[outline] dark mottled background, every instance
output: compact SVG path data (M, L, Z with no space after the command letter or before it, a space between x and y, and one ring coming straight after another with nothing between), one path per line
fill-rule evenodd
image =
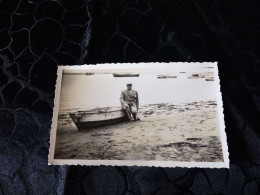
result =
M0 141L0 194L110 194L259 194L260 190L260 90L260 35L260 2L241 0L207 0L201 1L189 0L61 0L1 0L0 5ZM156 61L162 62L179 61L219 61L219 67L230 158L230 169L208 169L124 167L47 166L47 160L57 64L73 64L115 62L153 62Z

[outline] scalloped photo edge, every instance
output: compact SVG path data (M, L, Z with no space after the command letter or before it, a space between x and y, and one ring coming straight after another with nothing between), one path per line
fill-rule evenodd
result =
M204 168L229 168L229 156L224 118L222 97L220 87L220 82L217 62L205 62L201 63L193 62L179 62L161 63L155 62L153 63L126 63L108 64L86 65L66 65L58 66L57 75L55 94L52 122L50 136L50 144L48 160L48 165L77 165L98 166L102 165L109 166L138 166L161 167L184 167L191 168L195 167ZM214 85L217 117L222 154L222 160L218 161L208 162L204 160L202 161L194 161L194 159L190 161L184 160L183 161L175 160L174 158L165 160L161 158L153 159L142 157L138 160L138 155L132 160L129 156L125 161L123 157L119 160L111 158L113 160L107 159L102 159L98 158L86 159L81 158L77 159L77 155L66 157L55 157L55 150L57 150L57 136L57 132L59 116L62 89L63 75L64 72L69 73L81 73L102 74L124 73L132 73L130 72L161 74L165 73L169 70L176 68L179 70L182 68L191 72L196 72L196 68L204 68L207 67L214 67L209 69L214 73L214 81L210 81L212 86ZM92 132L96 130L94 129L90 131L82 131L81 136L87 136L88 132ZM91 134L98 142L98 136L103 136L101 135ZM81 152L77 150L77 146L74 146L77 154ZM163 83L167 81L171 79L164 79ZM141 122L148 119L141 118ZM130 124L138 123L138 121L134 121ZM120 133L120 129L116 129L114 130ZM78 133L75 130L73 136ZM173 78L170 82L175 82ZM166 140L165 144L170 144ZM184 158L189 160L189 156ZM113 131L112 127L108 130ZM84 150L88 150L87 146ZM135 131L138 132L138 127ZM168 154L172 152L169 150ZM194 82L198 82L196 79ZM107 138L109 140L109 134ZM119 101L119 96L117 100ZM185 155L184 151L183 155ZM189 155L189 153L185 154Z

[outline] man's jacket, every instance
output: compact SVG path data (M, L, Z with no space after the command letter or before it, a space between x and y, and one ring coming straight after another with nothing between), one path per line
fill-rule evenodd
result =
M126 104L132 103L135 107L136 106L138 110L139 105L138 92L134 90L125 90L121 92L120 101L123 108Z

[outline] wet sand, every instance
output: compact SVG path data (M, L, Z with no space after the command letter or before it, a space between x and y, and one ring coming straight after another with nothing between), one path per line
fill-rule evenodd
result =
M202 162L223 162L223 158L217 114L217 106L215 101L203 101L186 104L176 105L170 103L162 104L156 104L141 106L139 112L140 121L124 122L112 125L105 126L83 131L78 131L72 120L68 117L69 109L60 114L58 124L55 152L55 159L78 159L101 160L152 160Z

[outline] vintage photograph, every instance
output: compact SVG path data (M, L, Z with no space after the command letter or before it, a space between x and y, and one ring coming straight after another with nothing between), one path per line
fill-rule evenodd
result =
M138 64L112 64L73 66L59 66L55 98L55 104L51 134L49 162L51 164L113 165L128 165L172 167L178 166L183 167L228 167L229 163L222 104L217 63L142 63Z

